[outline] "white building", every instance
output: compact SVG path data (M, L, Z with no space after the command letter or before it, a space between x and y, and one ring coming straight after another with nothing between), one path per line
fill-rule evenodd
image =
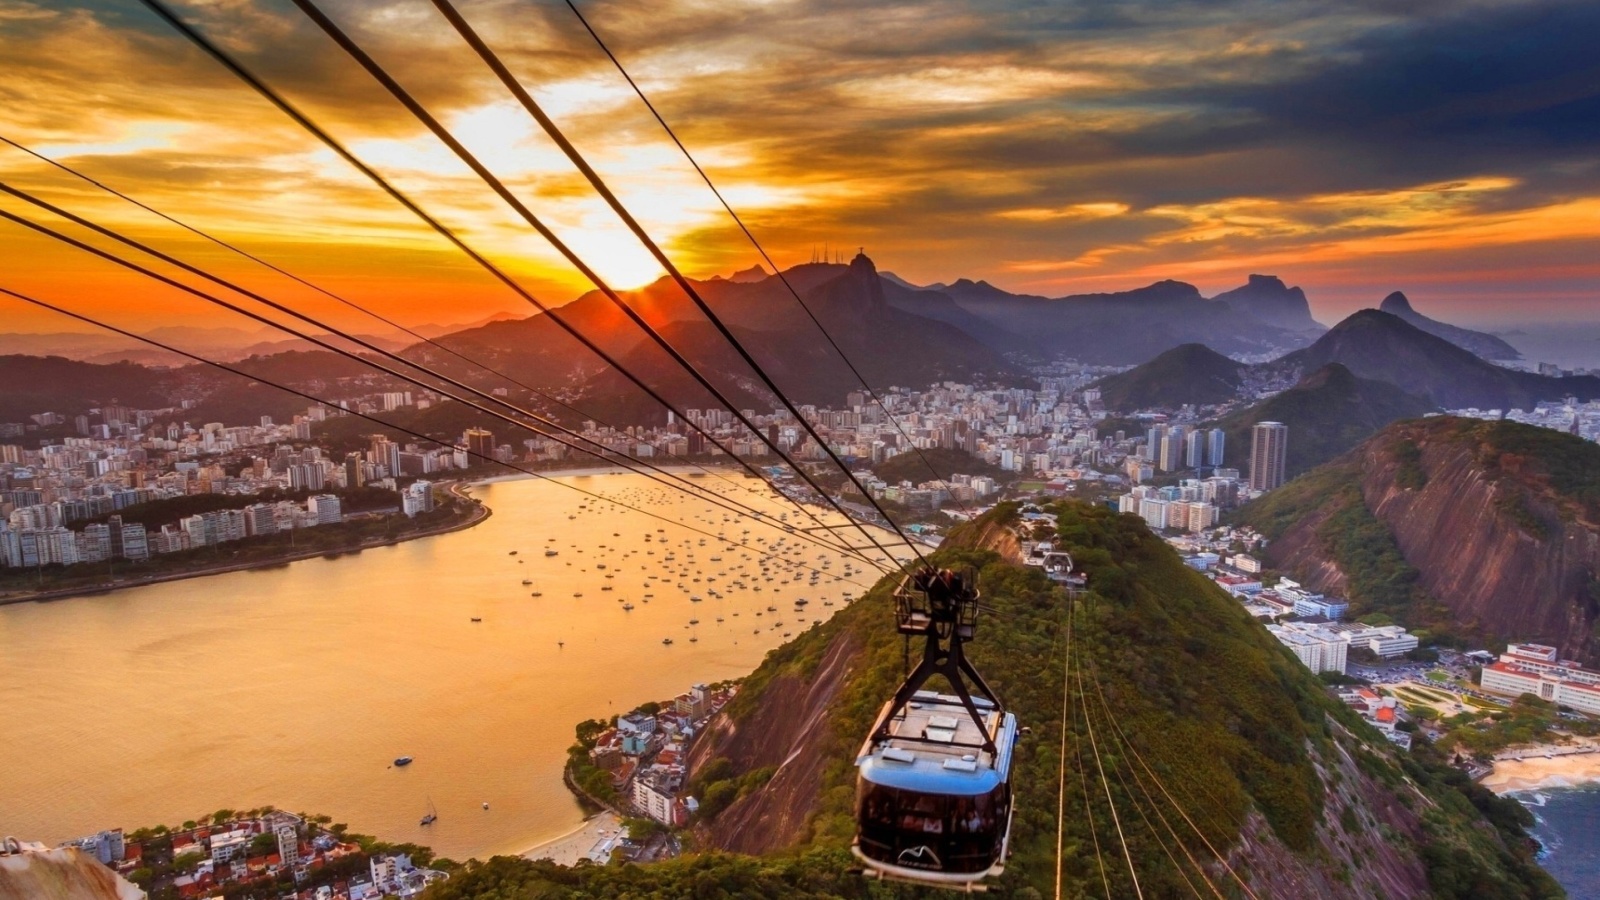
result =
M1556 648L1534 644L1510 644L1497 662L1483 668L1480 685L1485 691L1512 697L1527 693L1553 703L1586 713L1600 714L1600 673L1585 669L1576 662L1559 659Z
M639 812L656 821L669 825L675 825L673 810L675 798L665 782L646 773L635 779L633 783L633 804Z
M307 501L308 512L315 516L316 525L338 524L343 521L341 502L337 496L328 494L310 496Z
M1329 672L1343 672L1346 665L1349 643L1341 634L1320 626L1308 626L1297 622L1284 625L1267 625L1268 630L1314 673Z

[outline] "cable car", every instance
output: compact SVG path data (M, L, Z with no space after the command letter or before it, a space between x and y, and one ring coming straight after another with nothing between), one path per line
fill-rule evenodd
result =
M982 880L1001 874L1008 851L1013 809L1010 776L1019 725L964 656L963 644L975 635L979 603L974 571L957 573L926 568L904 578L894 595L897 630L908 638L925 637L923 658L885 706L858 754L857 831L851 848L867 876L970 892L983 890ZM940 693L922 689L931 676L942 675L954 693Z

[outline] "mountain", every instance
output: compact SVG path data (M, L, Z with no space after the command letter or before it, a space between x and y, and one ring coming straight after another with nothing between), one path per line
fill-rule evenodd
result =
M128 363L99 365L56 357L0 355L0 383L7 386L0 394L0 422L23 422L29 415L49 411L72 416L103 405L118 404L139 408L158 408L170 405L168 397L169 379L163 372Z
M1471 330L1436 320L1416 312L1403 292L1395 291L1388 295L1379 306L1379 310L1396 316L1424 331L1444 339L1485 359L1495 361L1505 361L1521 359L1521 355L1514 347L1495 335Z
M762 281L771 276L761 265L756 264L747 269L736 272L726 279L737 283L754 283Z
M810 319L813 314L875 389L896 385L920 386L943 380L1026 383L1027 377L999 353L958 326L891 304L887 297L913 293L880 277L870 258L859 254L849 265L809 264L788 269L784 275L805 301L809 316L778 278L743 283L725 279L695 282L698 292L793 402L838 405L860 384ZM574 395L579 405L610 421L641 422L665 419L659 405L541 314L446 335L438 341L529 384ZM769 411L776 404L743 361L671 280L663 279L642 289L621 293L623 300L740 405ZM591 292L555 311L629 369L680 406L702 409L715 401L599 292ZM472 368L424 344L405 352L466 378L484 378Z
M1592 376L1551 377L1513 370L1494 365L1444 339L1431 334L1390 313L1368 309L1352 314L1308 347L1280 358L1272 365L1309 373L1330 363L1339 363L1359 377L1389 382L1446 410L1473 407L1484 409L1532 408L1538 401L1559 400L1570 395L1585 400L1600 397L1600 379Z
M1251 274L1246 285L1215 296L1211 300L1227 303L1230 307L1253 317L1269 325L1291 331L1319 334L1327 329L1312 318L1308 301L1303 291L1298 287L1290 288L1277 276Z
M1054 505L1061 542L1088 578L1089 592L1071 601L1038 570L1020 566L1014 530L1022 521L1017 504L1004 504L976 522L953 531L935 558L939 565L977 565L986 606L968 653L1028 732L1014 757L1011 858L990 888L1007 897L1053 896L1059 873L1063 896L1134 896L1131 866L1146 897L1188 896L1194 872L1182 859L1201 859L1206 878L1220 886L1235 872L1253 896L1307 898L1554 897L1561 891L1532 861L1534 849L1522 830L1533 818L1516 802L1498 798L1448 766L1425 740L1410 752L1396 748L1341 704L1255 620L1135 519L1086 503ZM891 575L832 617L771 652L728 705L705 725L689 753L689 791L700 800L690 856L647 866L564 867L507 856L467 868L431 889L430 900L589 896L871 898L924 895L863 879L847 849L853 832L855 756L873 719L902 676L902 642L891 626ZM1152 810L1170 820L1178 846L1158 834ZM606 727L602 720L579 727L580 740ZM581 742L571 758L586 762Z
M1511 422L1436 417L1395 423L1340 458L1306 474L1244 508L1239 517L1271 538L1267 556L1273 566L1303 577L1315 588L1347 593L1357 614L1383 613L1402 623L1476 642L1533 641L1559 647L1564 657L1600 662L1596 632L1600 614L1600 446L1565 433Z
M1260 421L1280 421L1289 427L1286 466L1291 477L1341 455L1392 421L1423 416L1437 409L1430 402L1406 393L1390 383L1359 378L1339 363L1331 363L1305 377L1293 387L1252 406L1232 414L1207 427L1224 428L1230 464L1242 470L1248 466L1252 427Z
M919 313L939 295L948 298L960 315L983 322L989 331L981 334L961 325L1000 352L1020 351L1048 358L1066 356L1094 364L1117 365L1143 362L1184 343L1203 343L1225 354L1263 354L1301 347L1320 330L1305 308L1303 319L1292 310L1296 295L1304 307L1304 295L1285 287L1274 296L1269 282L1258 275L1256 285L1239 288L1240 304L1208 300L1191 284L1169 280L1122 292L1075 295L1056 298L1013 294L984 281L961 279L948 284L936 284L900 298L891 298L891 303ZM956 322L949 310L926 313Z
M1203 406L1220 404L1236 399L1246 367L1201 344L1190 343L1178 346L1131 370L1104 378L1092 385L1100 390L1103 405L1110 410L1124 412L1158 408L1175 409L1185 405Z

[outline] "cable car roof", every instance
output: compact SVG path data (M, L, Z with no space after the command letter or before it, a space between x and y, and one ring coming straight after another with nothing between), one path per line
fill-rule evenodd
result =
M928 691L917 691L903 714L889 721L890 739L865 746L857 763L860 777L877 785L919 792L955 795L977 795L989 793L1008 778L1016 732L1015 716L1004 714L985 698L975 697L974 702L983 715L987 726L995 735L995 754L979 749L985 737L957 697ZM996 719L1004 716L996 729ZM903 735L914 740L896 739Z

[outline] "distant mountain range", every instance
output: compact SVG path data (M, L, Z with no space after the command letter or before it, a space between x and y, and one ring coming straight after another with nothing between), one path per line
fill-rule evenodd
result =
M894 281L907 292L890 298L892 305L957 325L1002 352L1021 352L1045 358L1067 356L1093 364L1117 365L1147 359L1185 343L1201 343L1225 354L1261 354L1301 347L1326 329L1311 319L1304 293L1274 277L1257 275L1245 286L1207 300L1194 285L1171 280L1124 292L1067 296L1056 298L1011 294L983 281L962 280L918 288L899 278Z
M1485 359L1496 361L1509 361L1521 359L1521 355L1514 347L1495 335L1471 330L1436 320L1423 315L1414 310L1404 293L1396 291L1386 296L1378 310L1397 316L1417 328L1444 339Z
M1473 407L1484 409L1531 408L1535 403L1575 396L1584 400L1600 397L1600 379L1592 376L1553 377L1509 369L1494 364L1395 315L1377 310L1361 310L1350 316L1309 347L1287 355L1268 365L1295 368L1308 372L1337 361L1359 377L1387 382L1441 407L1455 409Z
M1106 408L1119 412L1223 403L1235 398L1246 374L1295 378L1336 363L1362 379L1386 383L1440 408L1526 409L1537 403L1576 396L1583 400L1600 396L1600 378L1589 376L1547 376L1502 367L1390 313L1369 309L1355 312L1309 345L1267 363L1251 366L1237 363L1208 348L1191 344L1163 354L1137 367L1097 382Z
M919 387L945 380L1026 385L1028 363L1067 356L1091 363L1149 362L1099 383L1106 406L1113 410L1217 404L1231 400L1248 377L1299 379L1335 363L1363 381L1385 382L1436 407L1522 407L1571 394L1586 398L1600 395L1600 378L1556 379L1495 367L1449 339L1501 354L1495 338L1421 317L1405 305L1405 317L1368 309L1327 330L1313 319L1304 293L1272 275L1251 275L1247 284L1207 299L1193 285L1168 280L1130 291L1051 298L1010 293L979 280L920 286L878 270L863 254L847 265L815 263L788 268L782 281L758 267L696 283L701 294L789 398L799 403L837 406L860 384L811 319L815 317L873 387ZM657 403L561 329L549 314L519 318L501 313L464 328L425 325L417 331L475 361L472 365L430 344L378 333L367 340L486 389L527 386L582 406L586 414L618 424L660 422L665 414ZM671 280L663 279L621 297L740 407L770 410L776 401ZM718 404L599 292L588 292L555 312L680 408L707 408ZM219 360L249 360L254 372L291 352L295 364L282 374L290 384L319 385L348 373L353 364L298 340L276 341L268 330L161 328L156 336ZM74 341L72 356L99 361L129 357L148 364L182 367L183 360L95 335L22 336L0 336L0 350ZM1275 349L1287 352L1259 367L1238 363L1226 354L1264 355ZM190 385L237 381L209 373L188 376ZM216 412L231 412L250 399L240 393ZM788 286L802 293L806 309L795 303Z

